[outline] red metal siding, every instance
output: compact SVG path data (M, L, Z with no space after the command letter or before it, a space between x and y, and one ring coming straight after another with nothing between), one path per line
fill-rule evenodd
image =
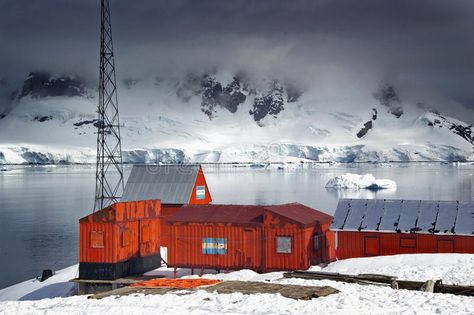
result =
M160 225L158 216L160 212L160 204L159 200L152 200L148 201L144 201L117 203L83 218L80 221L80 262L101 263L115 263L135 257L155 254L159 252L160 237L159 230ZM91 233L99 231L103 232L104 244L103 248L97 248L92 246L91 237ZM143 225L150 227L152 233L149 241L142 245L139 241L139 233ZM123 242L123 236L127 236L127 242Z
M231 224L192 224L175 223L170 225L171 234L172 236L170 246L168 249L168 262L170 266L181 267L206 268L223 269L239 269L243 268L260 269L261 247L260 234L261 236L261 227L236 226ZM203 254L202 249L203 238L227 238L227 252L225 255L213 254Z
M179 267L224 269L240 269L245 268L260 271L306 269L313 263L317 264L328 261L332 258L331 251L334 235L329 229L329 223L325 223L321 226L315 219L311 224L306 224L287 217L288 213L282 210L276 213L262 206L242 206L234 205L226 206L225 205L194 209L197 213L187 208L181 208L168 222L170 234L170 245L168 249L168 262L170 266ZM227 250L225 255L203 253L203 239L210 238L226 238ZM291 237L291 253L277 253L277 239L280 235ZM227 211L233 211L227 216L232 223L211 222L210 220L220 220L222 215ZM319 248L315 250L313 236L318 236ZM206 222L202 217L205 213L210 217ZM238 212L240 217L235 217ZM195 219L187 218L187 215Z
M119 223L114 225L115 243L115 256L113 262L117 262L124 261L131 258L138 256L138 220L133 222ZM122 239L124 235L122 233L129 233L130 241L124 246Z
M162 205L160 217L160 221L161 241L161 246L169 248L170 246L170 236L171 238L170 226L168 223L168 218L174 214L181 206L182 205Z
M203 172L201 168L200 168L198 172L198 173L191 197L190 196L189 204L208 204L213 201L212 200L206 181ZM198 186L204 186L205 188L205 198L203 199L197 199L196 196L196 187Z
M305 269L309 268L309 261L310 257L308 251L312 234L312 230L299 228L293 224L285 224L285 226L280 228L276 227L273 228L269 227L264 227L265 251L265 270L282 270ZM287 236L291 237L291 253L277 253L277 236Z
M334 232L330 230L330 223L325 223L327 224L321 224L321 232L324 236L324 244L322 244L322 262L327 262L335 260L336 256L335 255L335 234Z
M294 222L290 219L279 215L270 211L266 211L264 220L265 246L265 269L270 270L283 270L306 269L311 265L329 261L332 258L330 253L333 234L329 231L329 222L322 225L316 221L312 224L307 226ZM292 253L277 253L276 240L276 236L290 236L292 239ZM315 249L314 239L315 235L318 239L319 247Z
M152 219L148 220L139 220L139 230L140 235L139 246L140 246L139 251L139 256L144 256L153 255L159 252L162 241L161 242L161 237L160 228L161 224L160 220L156 219Z
M337 231L337 237L338 241L337 256L338 259L345 259L349 258L370 256L374 253L367 253L366 243L366 239L376 237L379 241L379 255L389 255L413 253L438 253L443 252L466 253L474 253L474 237L470 236L439 235L433 234L413 234L391 233L363 232L359 232Z
M115 234L113 230L113 225L105 223L86 223L88 224L80 223L80 262L108 263L114 263L115 250L114 242ZM91 245L91 240L90 236L92 231L102 231L104 234L104 248L93 248Z

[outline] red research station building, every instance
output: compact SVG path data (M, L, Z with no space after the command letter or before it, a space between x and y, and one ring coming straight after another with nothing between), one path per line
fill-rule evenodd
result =
M444 201L398 200L383 200L341 199L337 207L331 229L335 234L335 241L336 255L338 259L373 256L415 253L474 253L474 202Z
M170 230L170 246L168 250L168 267L185 267L202 270L206 268L222 270L243 269L251 269L261 272L280 270L306 269L310 266L331 260L333 234L329 229L332 217L326 214L297 203L269 206L239 205L187 205L182 207L167 219Z
M80 219L80 252L79 279L106 280L111 280L148 271L160 267L161 263L160 248L161 241L159 216L161 208L159 199L143 201L119 202L105 208Z

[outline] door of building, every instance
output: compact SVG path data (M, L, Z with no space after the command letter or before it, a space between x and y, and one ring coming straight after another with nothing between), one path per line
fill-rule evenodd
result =
M376 236L367 236L369 237L365 237L364 248L364 255L367 256L376 256L380 255L380 238Z
M438 253L454 253L454 242L451 240L438 240Z
M314 234L312 237L312 249L311 262L310 260L311 265L317 265L321 263L322 261L322 257L323 239L324 241L323 235L319 234Z

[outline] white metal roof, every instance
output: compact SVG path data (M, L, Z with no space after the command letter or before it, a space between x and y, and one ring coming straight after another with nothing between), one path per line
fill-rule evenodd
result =
M190 200L200 167L199 165L146 165L142 166L134 166L126 184L121 201L134 201L143 200L160 199L162 204L187 204Z

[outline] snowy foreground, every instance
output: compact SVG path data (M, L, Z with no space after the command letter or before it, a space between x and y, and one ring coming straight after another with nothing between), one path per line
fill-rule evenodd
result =
M360 175L358 174L346 173L346 174L338 176L329 180L326 185L326 188L345 189L361 189L378 190L383 189L396 190L397 186L396 182L388 179L377 179L371 174Z
M239 314L352 314L357 313L400 314L430 314L434 313L451 314L471 314L474 307L474 298L447 294L437 294L403 290L393 290L387 287L341 283L325 280L282 279L282 272L259 274L249 270L244 270L223 274L205 274L205 278L228 280L253 281L269 281L284 284L295 284L320 286L328 285L338 289L341 293L322 298L313 299L309 301L301 301L285 298L277 294L267 294L245 295L239 293L231 294L219 294L200 291L190 294L167 294L160 296L151 296L137 295L117 298L113 297L97 300L90 300L85 296L71 296L72 285L64 281L77 276L77 266L73 266L60 271L53 277L42 283L35 281L27 281L0 291L0 314L29 313L60 314L155 314L159 313L176 314L214 314L218 313ZM447 283L474 285L474 255L462 254L416 254L342 260L331 264L322 270L327 271L356 274L361 273L380 273L397 276L401 279L419 280L440 279ZM149 273L171 276L171 269L161 268ZM179 275L185 277L198 277L186 275L189 271L181 268ZM321 270L321 268L314 265L310 270ZM18 299L24 301L4 301Z

